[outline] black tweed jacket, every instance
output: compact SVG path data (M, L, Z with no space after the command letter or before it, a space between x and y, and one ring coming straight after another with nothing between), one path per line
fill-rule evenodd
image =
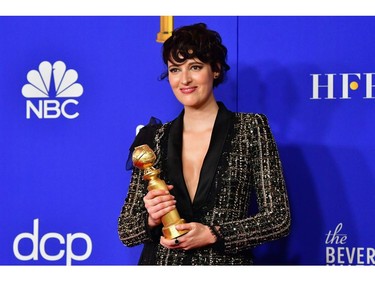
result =
M161 227L151 231L147 226L147 212L144 206L143 198L147 192L147 181L143 179L143 171L134 167L126 198L118 220L118 232L120 240L128 247L145 244L138 264L153 265L242 265L253 264L251 249L263 243L281 238L289 234L291 222L288 198L281 164L276 144L265 116L261 114L231 112L219 101L219 110L215 123L208 152L204 161L196 194L192 203L183 179L181 155L182 145L183 112L174 120L164 124L150 124L142 128L129 151L132 153L134 147L143 144L148 144L154 151L158 158L155 168L161 169L160 177L168 184L175 185L171 192L176 197L178 213L188 222L199 222L206 225L220 226L221 240L212 246L187 251L167 249L160 245Z

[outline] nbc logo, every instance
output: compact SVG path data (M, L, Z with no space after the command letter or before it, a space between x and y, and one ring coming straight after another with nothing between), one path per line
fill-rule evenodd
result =
M32 113L39 119L55 119L60 117L61 115L69 119L74 119L78 117L79 113L71 109L73 105L78 105L78 101L74 98L80 97L83 93L83 89L82 85L76 82L78 79L78 73L72 69L67 70L64 62L60 61L55 62L53 65L48 61L44 61L40 63L38 70L32 70L28 72L27 77L28 84L25 84L22 89L22 94L26 99L26 118L30 120ZM56 99L50 98L53 93Z

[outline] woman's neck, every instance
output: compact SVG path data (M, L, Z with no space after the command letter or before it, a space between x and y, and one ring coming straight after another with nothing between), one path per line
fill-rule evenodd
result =
M185 107L184 118L184 131L197 131L212 130L217 114L219 107L215 99L213 101L200 108L190 108Z

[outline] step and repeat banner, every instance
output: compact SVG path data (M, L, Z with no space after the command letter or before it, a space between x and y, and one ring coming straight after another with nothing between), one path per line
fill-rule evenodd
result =
M0 23L0 265L136 265L142 247L127 248L118 240L117 220L127 192L130 176L126 166L130 145L138 130L153 116L165 122L172 120L182 109L175 99L167 81L159 81L159 75L165 70L161 58L161 43L155 41L161 25L159 16L2 16ZM255 248L255 262L259 264L300 265L375 265L375 188L375 125L375 94L374 17L310 16L177 16L173 18L174 27L203 22L220 33L229 51L228 61L231 66L227 82L215 92L217 99L223 101L232 111L259 112L267 115L279 147L290 199L292 218L292 230L289 237Z

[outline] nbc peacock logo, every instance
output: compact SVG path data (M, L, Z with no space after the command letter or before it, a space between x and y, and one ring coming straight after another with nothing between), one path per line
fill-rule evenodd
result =
M52 65L49 61L44 61L39 64L38 70L30 70L27 75L27 80L29 83L25 84L22 89L22 94L26 99L26 118L29 119L33 116L40 119L55 119L62 116L68 119L74 119L80 115L75 108L78 104L77 98L83 94L83 88L81 84L77 83L78 77L78 73L73 69L67 69L65 63L61 61L57 61Z

